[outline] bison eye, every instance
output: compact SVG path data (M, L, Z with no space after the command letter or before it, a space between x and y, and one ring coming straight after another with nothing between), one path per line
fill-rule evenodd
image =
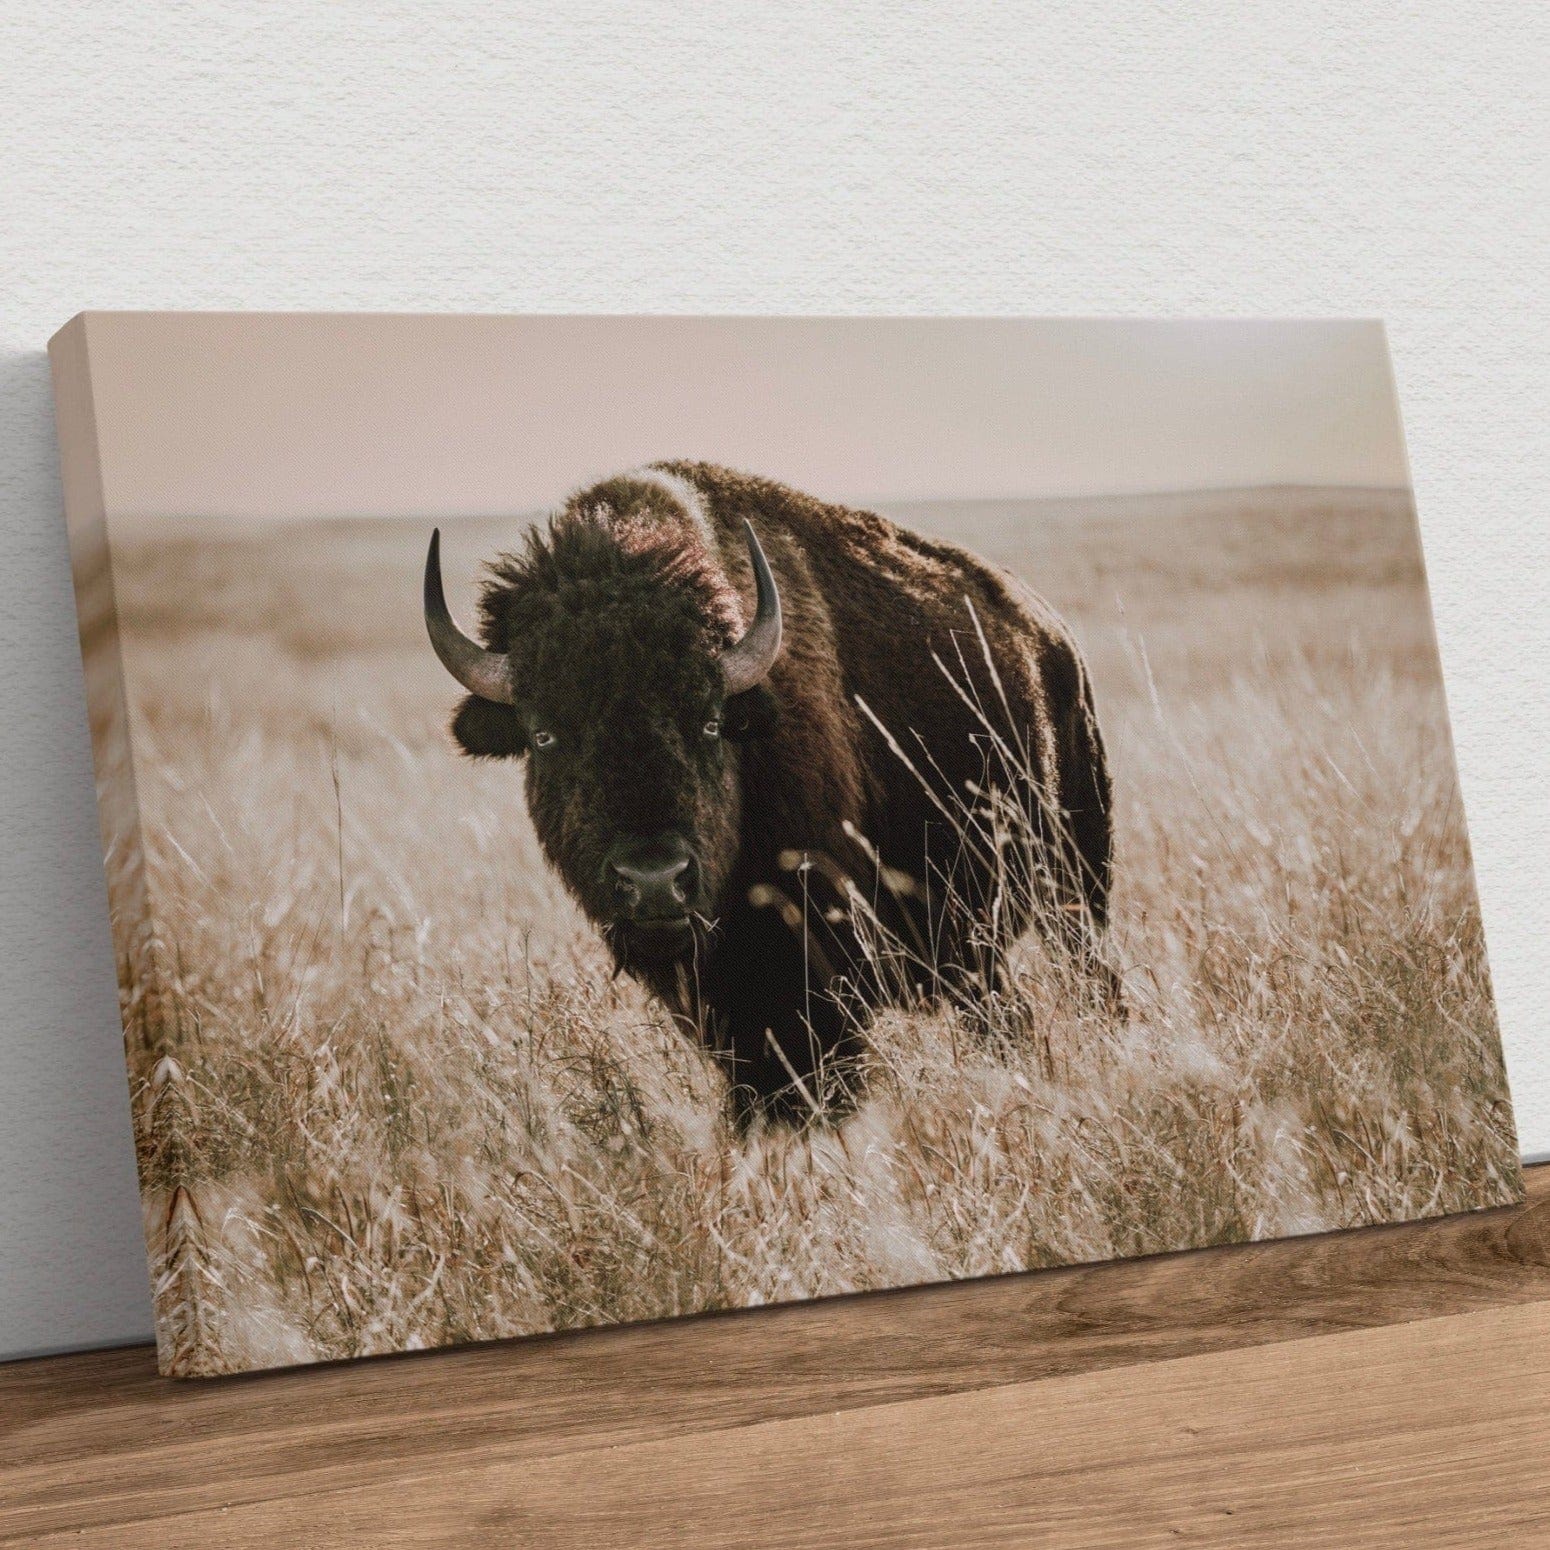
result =
M532 740L535 747L539 749L548 749L554 746L557 741L556 735L552 732L547 730L538 730L533 733Z
M718 717L713 717L704 724L702 731L705 738L714 740L721 736L722 728L722 720Z

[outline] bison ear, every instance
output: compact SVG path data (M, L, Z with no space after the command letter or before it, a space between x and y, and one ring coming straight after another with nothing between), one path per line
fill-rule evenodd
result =
M528 750L522 717L515 709L470 694L462 700L451 722L451 733L466 755L477 758L503 758L520 756Z
M747 741L767 736L773 731L778 719L777 705L773 695L767 687L762 684L727 699L724 710L724 736L731 741Z

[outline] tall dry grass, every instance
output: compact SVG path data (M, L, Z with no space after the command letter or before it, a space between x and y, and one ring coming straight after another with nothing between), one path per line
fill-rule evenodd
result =
M421 533L383 524L223 536L195 546L154 534L122 544L117 578L157 985L126 1000L126 1034L164 1365L182 1374L315 1360L1427 1216L1516 1198L1520 1182L1465 838L1408 504L1384 493L1258 492L1084 508L930 508L909 514L1014 564L1071 616L1089 652L1117 775L1119 854L1112 958L1124 976L1132 1015L1117 1020L1076 995L1034 939L1018 945L1008 990L991 1003L885 1014L872 1028L868 1096L842 1126L736 1140L721 1117L719 1080L659 1010L621 979L539 861L515 772L456 760L440 727L451 693L420 643L414 579ZM469 558L494 546L482 529L463 535Z

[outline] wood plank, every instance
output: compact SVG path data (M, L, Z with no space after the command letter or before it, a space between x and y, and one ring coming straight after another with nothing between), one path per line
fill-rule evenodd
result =
M898 1405L1042 1379L1550 1299L1550 1166L1530 1170L1525 1206L1408 1226L1114 1264L250 1378L179 1384L157 1378L147 1348L0 1366L0 1544L46 1534L240 1509L329 1500L343 1490L398 1494L407 1475L450 1477L488 1457L526 1470L582 1450L680 1444L701 1457L703 1437L791 1418Z
M380 1484L165 1517L129 1530L119 1524L46 1536L38 1544L171 1550L305 1546L512 1544L579 1550L660 1547L921 1547L1141 1547L1179 1544L1479 1547L1545 1542L1550 1533L1550 1476L1542 1466L1550 1432L1550 1304L1537 1304L735 1428L520 1461L506 1445L472 1447L453 1469L409 1472L387 1491Z

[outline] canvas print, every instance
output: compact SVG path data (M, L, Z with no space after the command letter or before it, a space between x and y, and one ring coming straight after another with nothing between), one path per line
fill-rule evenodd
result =
M161 1363L176 1375L224 1373L1401 1221L1517 1201L1520 1173L1393 384L1378 323L83 314L51 347Z

